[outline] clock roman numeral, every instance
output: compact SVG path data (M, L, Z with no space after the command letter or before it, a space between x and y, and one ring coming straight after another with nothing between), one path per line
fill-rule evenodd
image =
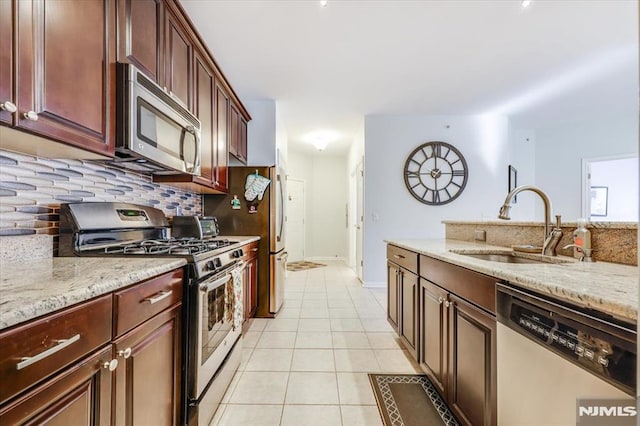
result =
M463 170L453 170L452 173L453 176L463 176L465 175L465 171Z
M439 203L440 201L440 191L434 191L434 196L433 194L432 201L435 203Z
M441 157L442 147L440 144L435 144L433 145L434 155L437 157Z
M407 177L419 178L419 172L417 171L407 171L406 173Z

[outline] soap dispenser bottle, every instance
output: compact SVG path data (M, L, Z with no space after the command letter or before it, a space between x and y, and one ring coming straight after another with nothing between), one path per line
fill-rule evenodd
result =
M575 258L583 259L586 255L590 257L591 249L591 235L590 231L586 228L587 220L583 218L579 218L577 221L577 229L573 232L573 236L574 252L573 254Z

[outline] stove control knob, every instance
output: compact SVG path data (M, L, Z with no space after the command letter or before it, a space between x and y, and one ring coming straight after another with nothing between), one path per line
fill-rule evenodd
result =
M239 258L243 256L244 254L243 250L241 249L239 249L232 252L232 257L235 258Z
M215 259L206 262L205 266L205 270L212 271L214 271L218 269L222 266L221 262L219 258L213 258Z

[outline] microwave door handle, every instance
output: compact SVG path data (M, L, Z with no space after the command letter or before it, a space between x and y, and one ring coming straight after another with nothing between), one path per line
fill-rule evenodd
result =
M181 156L184 162L184 153L185 133L189 133L193 135L195 143L194 158L192 163L193 165L190 170L185 168L186 171L193 174L199 174L200 170L200 153L201 145L200 136L193 126L190 125L184 128L181 143Z

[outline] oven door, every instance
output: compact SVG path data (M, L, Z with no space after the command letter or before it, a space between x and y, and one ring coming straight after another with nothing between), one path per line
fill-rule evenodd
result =
M194 399L199 399L221 365L241 333L241 326L233 326L237 310L242 308L242 292L237 291L238 287L242 288L242 282L234 284L233 271L228 271L197 284L197 311L196 345L194 349L196 354L196 364L195 385L190 388L195 391L195 395L190 395Z

